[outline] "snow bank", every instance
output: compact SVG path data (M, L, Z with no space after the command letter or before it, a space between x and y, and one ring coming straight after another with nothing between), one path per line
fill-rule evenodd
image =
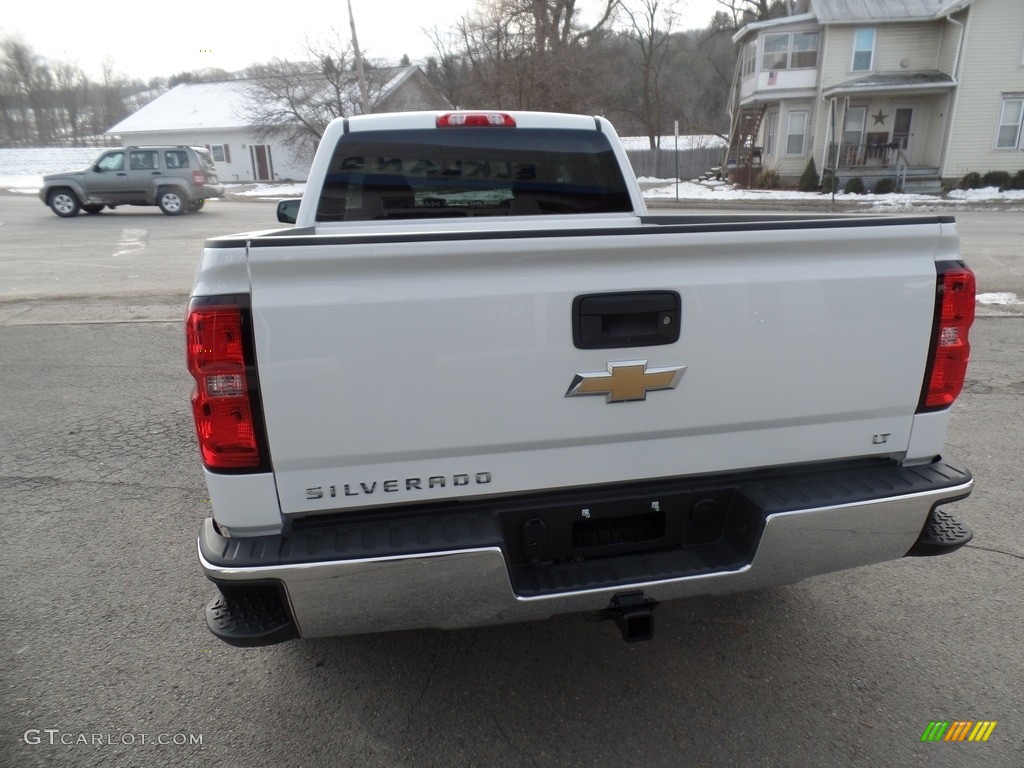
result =
M78 170L88 167L102 151L102 148L24 148L0 149L0 190L34 195L41 188L43 175L51 173Z

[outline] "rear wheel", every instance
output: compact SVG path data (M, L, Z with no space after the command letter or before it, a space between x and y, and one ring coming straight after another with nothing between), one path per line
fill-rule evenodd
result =
M186 212L186 204L185 200L179 192L173 189L161 189L157 196L157 203L162 212L167 215L180 215Z
M54 213L60 217L66 218L76 216L81 208L80 203L76 195L70 189L57 189L50 193L48 203Z
M104 208L104 204L83 204L81 207L83 211L89 214L97 214L101 212Z

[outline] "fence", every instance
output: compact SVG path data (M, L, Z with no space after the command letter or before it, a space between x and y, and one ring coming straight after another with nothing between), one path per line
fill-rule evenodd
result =
M664 179L676 178L678 169L678 178L685 180L696 177L721 164L723 149L719 147L706 147L708 148L681 149L677 152L672 149L657 149L625 150L628 158L637 177L646 177Z

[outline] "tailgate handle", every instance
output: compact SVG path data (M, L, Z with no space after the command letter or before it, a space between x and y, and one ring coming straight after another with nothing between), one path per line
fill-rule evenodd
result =
M579 295L573 301L572 316L574 346L580 349L593 349L637 347L671 344L677 341L680 334L681 302L680 295L673 291L653 291Z

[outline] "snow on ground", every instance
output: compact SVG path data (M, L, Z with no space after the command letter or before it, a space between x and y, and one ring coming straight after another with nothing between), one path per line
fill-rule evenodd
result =
M103 148L60 148L56 149L30 148L0 149L0 191L28 194L36 194L42 185L42 175L86 168L101 152Z
M305 183L268 184L260 183L226 183L225 190L228 194L233 196L257 199L269 199L296 198L304 195Z
M994 292L992 293L982 293L976 295L976 301L983 304L990 305L1010 306L1017 305L1024 305L1024 300L1021 300L1016 294L1007 292Z
M924 204L933 204L941 200L956 205L963 205L970 203L1000 201L1024 201L1024 191L1000 191L996 186L980 189L951 191L944 199L929 195L909 194L867 194L861 195L840 193L835 195L836 202L869 205L877 209L904 208ZM830 198L820 193L782 190L742 189L720 181L698 183L686 181L678 183L678 199L682 200L763 202L788 201L819 202ZM644 187L644 198L651 201L677 199L676 185L671 181L643 178L638 180Z

